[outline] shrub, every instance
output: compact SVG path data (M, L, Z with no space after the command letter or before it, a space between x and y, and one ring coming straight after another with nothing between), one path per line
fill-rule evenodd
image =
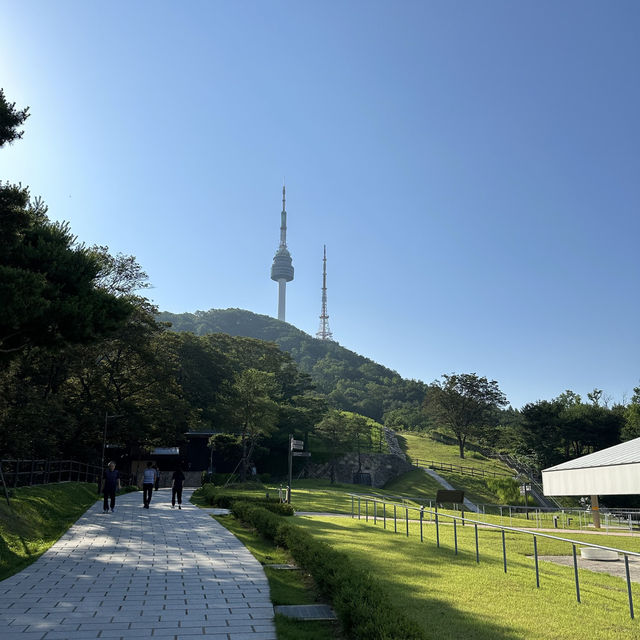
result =
M202 472L201 483L203 485L208 484L212 484L218 486L224 486L229 480L229 483L235 483L238 479L237 474L215 473L209 473L205 471Z
M209 505L223 508L232 509L235 502L241 502L261 506L272 512L285 516L292 516L295 512L293 505L281 503L275 498L270 499L249 497L240 497L236 494L225 491L211 484L205 484L199 491L201 496Z
M285 503L267 501L262 506L270 511L279 515L286 516L293 516L295 513L295 509L293 505Z
M252 503L238 500L233 505L233 512L236 517L254 526L262 536L288 549L296 562L312 574L319 588L331 601L341 621L345 631L350 638L369 638L373 640L424 640L426 636L420 627L390 605L386 594L378 582L368 573L353 566L348 557L325 543L314 539L312 535L262 507Z
M486 482L489 489L496 494L501 504L518 504L524 501L520 494L520 484L511 478L488 478Z

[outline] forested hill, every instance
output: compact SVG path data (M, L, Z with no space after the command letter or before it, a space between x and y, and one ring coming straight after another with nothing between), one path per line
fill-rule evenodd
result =
M318 391L328 397L331 404L335 407L358 412L380 421L390 412L397 415L415 412L420 406L424 397L426 385L419 381L403 379L398 373L333 342L316 339L289 324L270 317L239 309L212 310L193 313L174 314L167 312L160 313L158 320L171 323L171 329L178 332L187 331L199 335L211 333L224 333L276 342L281 349L289 353L303 372L310 374Z

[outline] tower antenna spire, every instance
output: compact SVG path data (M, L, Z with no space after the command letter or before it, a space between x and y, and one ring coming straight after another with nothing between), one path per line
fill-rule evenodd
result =
M332 333L329 328L329 316L327 310L327 298L326 275L326 244L323 247L323 270L322 293L322 304L320 318L320 327L316 335L317 338L324 340L333 341Z
M280 247L286 247L286 192L284 183L283 181L282 196L282 209L281 216L280 239Z

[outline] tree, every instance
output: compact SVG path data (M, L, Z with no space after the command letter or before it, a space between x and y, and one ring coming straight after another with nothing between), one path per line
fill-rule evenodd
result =
M239 433L242 447L241 470L241 480L245 481L255 448L261 437L269 435L275 430L277 414L277 405L275 401L278 391L273 373L266 372L253 368L249 368L237 374L233 385L232 412L235 430Z
M500 390L496 381L488 381L486 377L478 377L475 373L467 374L453 374L449 375L443 374L444 382L435 381L428 387L423 406L425 411L430 418L441 423L452 431L458 440L460 457L464 459L464 449L468 436L479 437L484 427L496 421L498 409L507 404L506 398Z
M432 426L424 412L417 407L411 406L406 407L398 408L385 412L384 417L384 425L389 428L394 430L428 432Z
M358 454L358 473L361 472L362 465L361 454L363 445L367 445L367 448L371 449L371 427L364 416L355 413L351 413L346 416L346 421L347 433Z
M97 280L101 269L100 260L96 254L77 244L66 223L52 223L46 218L47 208L39 197L31 200L28 189L20 186L0 183L0 326L0 359L6 362L28 347L39 346L62 347L69 343L87 343L121 326L133 311L125 298L116 297L98 286ZM7 102L0 90L0 147L21 137L22 133L16 129L27 118L27 110L16 111L14 105Z
M347 427L347 420L345 414L337 410L330 410L320 422L316 425L315 432L318 437L324 442L330 455L330 480L332 484L335 482L335 467L337 458L340 453L343 453L349 439L349 435Z
M622 428L621 435L622 440L625 441L635 438L640 437L640 387L635 387L633 396L631 402L624 410L624 424Z
M0 89L0 149L7 143L11 144L14 141L22 137L23 131L17 130L26 120L29 116L28 111L28 107L22 110L15 110L15 103L10 103L6 100L3 89Z
M600 406L600 400L602 396L603 392L601 389L594 388L593 391L588 393L587 396L594 406Z
M601 392L597 389L588 395L590 403L583 403L578 395L568 390L551 401L540 401L525 405L522 410L523 421L521 425L522 449L533 454L539 467L544 468L572 458L617 444L624 419L624 410L618 406L608 408L599 404Z

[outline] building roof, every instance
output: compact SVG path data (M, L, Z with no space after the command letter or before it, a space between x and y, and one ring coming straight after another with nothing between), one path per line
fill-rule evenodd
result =
M179 447L158 447L152 450L152 455L179 455Z
M632 440L568 461L544 470L547 471L553 471L575 469L581 469L626 464L640 463L640 437Z
M544 494L552 496L587 495L640 495L640 437L632 440L560 464L542 471Z

